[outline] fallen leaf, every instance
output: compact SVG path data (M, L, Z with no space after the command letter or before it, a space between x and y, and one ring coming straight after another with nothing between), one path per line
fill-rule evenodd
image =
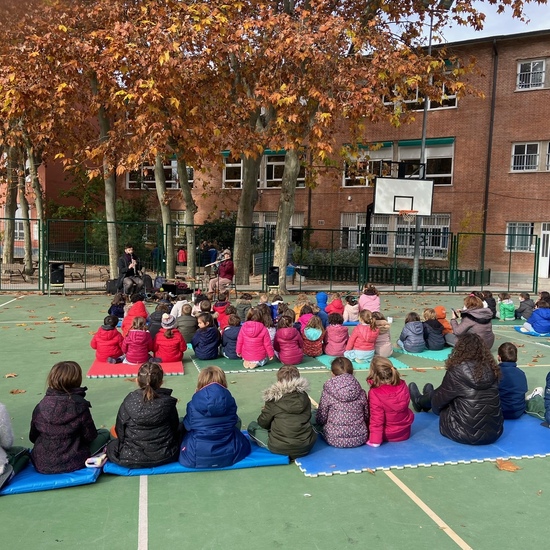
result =
M11 391L10 389L10 394L19 394L26 393L26 390L20 389L12 389Z
M47 340L54 339L57 337L53 337L43 336L44 339L49 339Z
M372 475L375 475L375 471L369 468L368 467L366 471Z
M231 381L230 384L236 384L236 381Z
M16 373L9 373L4 376L6 378L14 378L18 376Z
M60 320L65 321L70 321L71 319L71 318L67 316L65 317L64 317Z
M412 367L411 371L412 370L416 372L426 372L426 369L420 368Z
M499 470L513 472L521 469L519 466L511 461L507 460L497 459L496 461L496 465Z
M31 315L30 317L29 315L29 318L34 319L34 318L38 318L38 316Z
M538 496L542 495L543 491L542 490L538 490L537 493Z
M28 325L25 323L17 323L16 326L19 326L24 327Z
M59 354L62 352L58 351L51 351L50 354Z
M48 320L52 321L55 320L55 317L51 316L47 317L47 321Z

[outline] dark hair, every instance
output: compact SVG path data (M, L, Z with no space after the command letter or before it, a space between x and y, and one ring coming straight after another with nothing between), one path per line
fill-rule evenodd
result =
M196 294L194 299L194 303L195 305L199 305L202 301L206 300L208 298L203 294Z
M214 326L214 320L211 314L207 312L204 312L197 316L197 321L202 320L205 325L209 326Z
M339 313L330 313L328 316L328 323L332 325L342 325L344 321L343 316Z
M106 325L111 325L109 326L115 327L118 325L119 319L117 316L113 315L109 315L105 317L104 320L103 324Z
M405 320L405 324L411 322L420 321L420 317L417 312L409 312L406 317Z
M378 311L374 312L372 312L372 315L373 319L378 320L386 320L385 316L382 313Z
M227 300L229 293L226 291L220 291L218 295L218 302L223 302Z
M541 291L539 294L539 296L540 300L547 301L547 302L550 301L550 293L546 291Z
M484 298L493 298L493 296L492 292L488 290L484 290L483 293L482 292Z
M346 303L352 306L353 306L357 304L357 300L355 296L349 295L345 297Z
M206 299L203 299L200 303L200 308L201 312L206 313L210 312L211 310L211 304L210 300Z
M353 374L353 367L352 363L348 358L340 356L335 358L331 363L331 372L336 376L343 374Z
M252 295L249 293L242 293L240 299L243 300L248 301L252 300Z
M137 382L139 386L143 391L143 401L148 402L158 397L157 390L161 387L163 379L163 371L161 366L157 363L149 362L145 362L140 367L137 376Z
M292 321L293 324L296 320L296 315L295 311L291 308L287 308L283 313L283 315L289 317Z
M283 365L277 372L277 382L290 381L300 377L300 373L296 366L292 365Z
M490 350L478 334L469 332L458 337L455 346L445 364L446 370L451 370L461 364L466 363L473 365L473 377L476 382L481 380L484 372L487 368L491 369L496 379L500 379L501 372L497 363Z
M363 291L365 295L379 295L379 291L377 290L375 286L369 283L365 285Z
M228 326L240 326L241 322L241 320L239 316L235 313L231 313L228 318Z
M50 371L46 381L49 388L69 393L71 389L78 388L82 385L82 371L80 365L73 361L63 361L55 364Z
M257 308L261 313L262 317L262 321L261 322L267 327L265 328L270 328L274 326L272 313L271 309L268 305L264 304L258 304Z
M505 300L510 299L510 294L507 292L503 292L499 293L499 298L501 301Z
M285 315L281 315L278 320L277 324L277 328L279 329L284 328L289 328L293 326L293 322L291 318L289 316Z
M161 311L164 313L168 313L170 308L169 308L167 303L160 303L156 306L155 311Z
M304 304L300 310L300 316L307 314L313 313L313 309L311 306L311 305L306 304L305 306Z
M139 293L135 293L131 295L130 298L131 303L136 303L140 301L143 301L143 296Z
M111 303L113 304L111 305L116 305L125 304L126 302L126 300L124 294L120 293L116 293L113 298Z
M287 303L283 302L279 302L281 303L277 304L277 315L279 315L279 316L283 314L290 309Z
M539 300L538 302L537 300L536 307L539 308L550 308L550 306L548 302L544 300Z
M262 323L263 321L263 316L261 310L256 307L251 307L247 313L246 320L249 321L254 321Z
M517 347L513 343L509 342L505 342L499 346L497 353L500 358L501 362L517 362Z
M370 364L370 369L366 381L372 381L372 387L378 387L385 384L388 385L397 386L400 382L400 375L389 359L381 356L374 356Z
M518 295L525 300L530 299L530 294L526 292L523 292Z
M236 307L230 304L228 304L225 308L224 313L229 316L235 314L237 314L237 311Z

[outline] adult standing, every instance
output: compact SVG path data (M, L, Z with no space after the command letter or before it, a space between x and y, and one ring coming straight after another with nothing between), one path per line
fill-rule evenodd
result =
M141 268L141 264L138 258L134 254L133 245L127 243L125 246L124 253L118 258L118 269L119 275L117 288L122 288L124 294L129 295L141 292L144 286L144 282L140 273Z
M454 346L458 337L470 333L478 334L490 350L494 344L495 336L492 329L492 318L493 314L489 307L484 307L481 299L473 295L469 295L464 300L464 309L459 312L453 311L452 318L450 322L453 332L452 334L446 334L445 337L447 344ZM460 314L460 323L458 320L458 314Z
M217 276L211 279L209 283L209 292L215 292L219 290L219 288L232 283L235 273L234 264L231 258L231 252L229 249L225 249L222 254L222 260L218 267L218 272Z

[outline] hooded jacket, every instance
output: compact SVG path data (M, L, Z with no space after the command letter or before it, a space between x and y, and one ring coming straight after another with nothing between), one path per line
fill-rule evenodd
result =
M410 394L406 383L402 379L397 386L386 384L376 387L372 387L369 391L370 433L369 442L381 444L384 441L394 442L406 440L410 437L411 428L414 418L414 413L409 409Z
M237 404L228 389L219 384L213 383L198 390L187 405L187 413L183 420L184 427L187 431L182 441L179 462L184 466L192 468L220 468L230 466L243 459L251 452L250 442L236 427L239 420L237 413Z
M247 321L241 327L237 340L236 353L246 361L262 361L267 357L271 359L275 356L268 330L261 322L255 321Z
M436 314L436 318L443 328L443 335L449 334L453 332L452 326L449 322L446 317L446 309L442 306L434 306L434 310Z
M323 339L324 343L324 352L326 355L337 356L343 356L349 337L348 327L337 324L327 326Z
M391 333L390 335L391 324L387 320L384 319L380 320L376 320L376 326L379 331L379 333L375 343L375 354L387 358L392 356L393 352L393 345L391 341Z
M201 360L209 360L218 358L219 352L220 333L216 327L208 326L209 327L200 328L196 331L192 339L192 346L196 357Z
M152 467L176 461L179 453L179 419L176 406L177 400L171 396L172 390L165 388L159 388L156 392L158 397L146 403L143 399L143 389L138 389L127 395L119 409L116 420L116 429L117 439L110 441L107 447L107 453L109 460L126 467L135 468L143 468Z
M130 363L139 364L145 362L149 359L149 352L153 351L153 340L150 333L146 330L140 330L134 329L129 331L122 344L122 350L126 355L126 362Z
M136 317L142 317L147 320L148 316L148 313L144 302L140 300L131 305L123 319L121 326L122 335L125 336L127 335L132 326L133 320Z
M550 308L539 308L534 310L528 321L531 325L534 331L538 332L540 334L550 333Z
M517 363L513 362L502 362L500 365L502 375L498 387L502 411L504 419L515 419L520 417L526 410L526 404L525 395L528 390L528 386L525 373L517 367Z
M37 471L44 474L70 472L84 468L85 462L90 455L90 444L98 435L95 425L90 412L91 405L85 398L87 387L70 389L69 393L48 388L46 394L34 410L32 415L29 439L35 445L30 456Z
M335 298L325 307L325 311L327 314L336 313L343 315L344 313L345 308L343 303L341 299L339 298ZM358 310L358 306L356 303L357 307L357 311Z
M328 298L328 294L325 292L318 292L316 295L316 301L317 305L320 309L324 311L327 305Z
M96 350L96 359L99 361L106 362L109 357L116 358L120 357L123 354L122 350L123 336L116 328L109 325L102 325L93 336L89 346Z
M474 333L479 335L488 347L490 349L493 345L495 337L491 327L492 311L488 308L480 308L476 309L464 310L460 312L461 320L460 324L457 319L451 319L451 325L454 333L457 337L470 332Z
M316 416L316 423L324 426L324 436L328 444L335 447L348 448L364 445L368 439L368 423L369 419L367 394L353 375L345 373L331 378L324 384Z
M154 339L157 334L160 330L162 325L162 317L166 311L163 310L156 310L148 317L148 329L151 336Z
M6 450L13 446L14 440L10 417L9 413L4 405L0 402L0 474L4 473L5 466L8 464L8 459Z
M405 324L401 332L399 339L402 343L405 351L412 353L418 353L424 351L426 347L424 339L424 327L422 322L418 321L412 321Z
M236 350L237 341L241 326L229 326L222 332L222 352L227 358L232 359L239 359Z
M436 319L429 319L423 322L423 332L426 348L426 349L431 350L442 350L446 344L445 339L443 333L443 327L440 322Z
M312 357L317 357L323 354L323 344L324 330L312 327L307 327L302 331L303 345L303 350L305 355Z
M187 347L186 341L181 334L176 328L172 329L172 338L166 338L166 329L161 328L155 337L154 340L153 350L154 356L160 358L162 362L177 362L183 360L183 355Z
M198 328L198 323L196 317L189 315L183 314L176 318L176 326L182 335L186 342L190 343Z
M358 322L359 318L359 305L357 304L354 305L346 304L344 308L343 317L345 322Z
M507 320L515 320L515 307L513 301L510 299L506 299L502 301L499 301L498 305L499 309L499 316L502 321Z
M519 307L515 311L515 318L518 319L523 318L528 320L532 314L535 307L535 304L532 299L527 299L520 301Z
M368 325L358 324L360 325L355 326L349 338L346 346L346 350L352 350L373 351L379 332L378 328L374 330Z
M277 329L273 344L274 350L278 353L278 357L282 364L295 365L302 363L304 353L303 352L304 343L301 335L297 329L293 327L286 327Z
M380 311L380 298L377 294L371 295L363 294L359 296L358 303L360 311L366 309L372 312Z
M491 368L487 366L484 370L480 380L475 379L473 373L473 366L469 363L462 363L447 370L440 386L433 392L431 402L433 413L440 415L439 425L441 434L450 439L465 444L478 445L494 443L503 432L503 418L499 395L498 382Z
M218 313L216 318L220 332L222 332L227 327L229 319L229 315L225 313L226 307L231 304L227 301L223 302L216 302L212 307L213 312Z
M310 422L311 416L311 403L308 395L309 383L305 378L300 377L287 381L277 382L262 393L265 403L261 413L257 420L258 424L264 429L269 430L268 445L269 450L276 454L288 455L292 459L307 455L313 446L317 437Z

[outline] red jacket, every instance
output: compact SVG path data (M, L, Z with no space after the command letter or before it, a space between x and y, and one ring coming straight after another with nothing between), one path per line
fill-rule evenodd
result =
M228 325L229 317L225 312L226 308L231 303L226 301L227 302L217 302L213 305L212 310L218 314L216 318L220 332L221 334Z
M246 321L242 326L237 339L236 353L245 360L250 361L261 361L267 357L274 358L274 351L268 331L264 324L257 321Z
M359 324L354 328L346 345L346 350L353 350L370 351L374 350L376 340L379 333L378 329L374 330L368 325Z
M281 363L289 365L296 365L302 362L303 358L303 340L301 335L297 329L293 327L285 327L277 330L275 336L273 344L274 350L278 353L278 357Z
M342 299L337 298L333 300L325 307L325 311L327 314L336 313L343 315L344 311L344 305L341 300Z
M128 333L131 328L133 321L134 317L142 317L147 320L148 314L145 305L143 301L138 301L131 306L123 319L121 327L123 336L127 336Z
M109 357L116 358L120 357L123 353L121 348L123 340L122 334L114 327L105 328L105 325L100 327L93 337L90 343L91 347L96 350L96 359L99 361L106 362Z
M167 329L161 328L154 338L153 352L155 357L159 357L162 362L173 362L182 361L184 352L188 348L185 340L177 328L172 329L172 338L167 338L165 335Z
M124 339L122 346L122 350L126 355L126 362L136 364L140 364L147 361L149 358L149 352L153 350L153 341L150 333L145 330L130 330L128 334Z
M388 384L384 384L378 387L371 387L368 396L370 420L370 434L369 441L372 443L381 443L384 441L394 442L406 440L410 437L411 428L414 418L414 414L409 407L410 395L407 385L402 379L396 387Z

